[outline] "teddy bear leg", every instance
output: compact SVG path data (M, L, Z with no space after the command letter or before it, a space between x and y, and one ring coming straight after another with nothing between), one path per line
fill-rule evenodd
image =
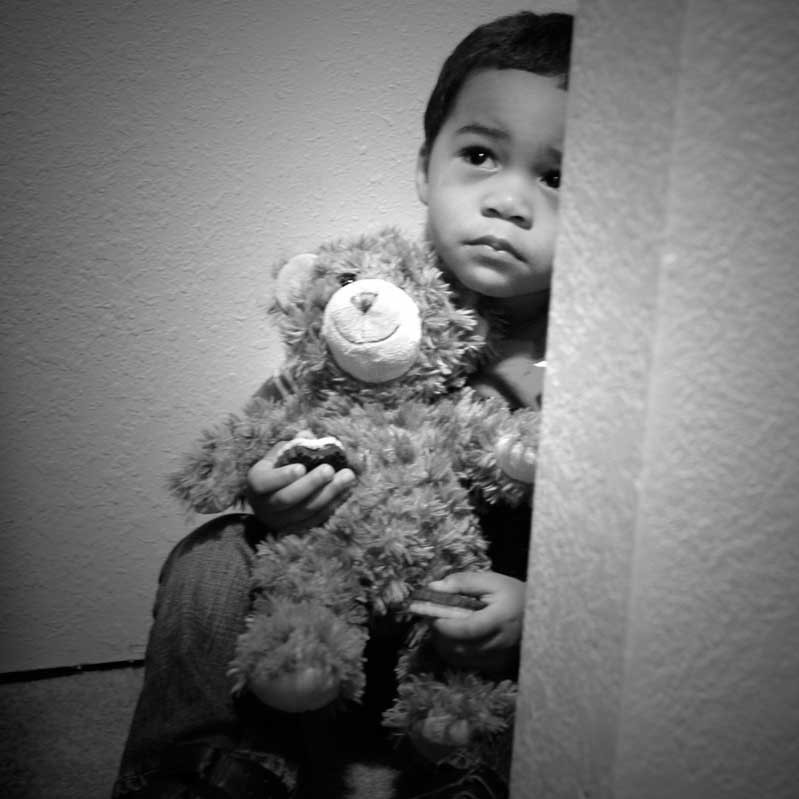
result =
M341 682L332 669L321 666L309 665L287 673L260 680L253 676L250 682L250 690L265 705L287 712L302 712L316 710L329 704L338 696Z
M447 681L436 680L432 675L421 675L400 685L398 698L394 706L386 713L385 720L388 726L400 729L408 735L420 753L435 762L446 762L464 768L479 764L495 765L497 758L495 753L504 735L512 730L517 687L510 681L494 683L473 672L447 673Z
M469 769L486 766L503 775L510 756L508 748L511 739L517 692L516 682L509 680L493 680L473 670L458 670L449 668L439 660L428 639L410 649L400 660L398 668L398 699L384 716L384 723L408 736L418 751L429 760L448 763L458 768Z
M358 701L364 688L363 655L367 634L365 627L343 619L326 606L305 601L295 603L285 600L272 602L270 613L255 612L248 618L247 627L237 641L235 656L230 669L237 691L245 687L266 705L283 711L295 713L319 709L339 698Z

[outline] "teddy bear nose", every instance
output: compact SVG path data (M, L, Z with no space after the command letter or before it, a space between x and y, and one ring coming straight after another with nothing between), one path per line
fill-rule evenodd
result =
M363 291L351 297L351 303L363 313L367 313L373 305L377 297L377 292Z

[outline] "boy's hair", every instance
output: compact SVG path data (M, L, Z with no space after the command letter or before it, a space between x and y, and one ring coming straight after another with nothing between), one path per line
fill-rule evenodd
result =
M502 17L478 27L459 43L444 63L428 102L424 116L425 141L422 152L428 154L455 101L464 82L473 73L482 69L517 69L548 77L559 78L563 88L567 87L573 22L573 15L562 13L537 14L526 10Z

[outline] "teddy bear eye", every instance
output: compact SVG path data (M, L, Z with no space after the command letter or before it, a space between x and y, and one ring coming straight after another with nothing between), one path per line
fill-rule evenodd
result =
M342 287L348 285L356 280L356 275L353 273L344 273L338 276L338 282Z

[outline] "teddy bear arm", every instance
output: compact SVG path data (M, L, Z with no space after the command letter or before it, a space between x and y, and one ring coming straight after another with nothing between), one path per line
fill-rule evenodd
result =
M454 406L452 417L456 428L452 438L458 442L454 448L458 470L465 484L489 504L503 503L517 505L530 500L534 477L540 425L540 412L527 408L511 411L502 400L494 398L482 398L470 393Z
M230 415L222 422L206 430L190 452L185 455L180 466L168 479L170 492L190 509L203 513L221 512L246 500L248 470L279 442L292 437L298 425L288 407L280 403L262 400L251 402L244 415Z

